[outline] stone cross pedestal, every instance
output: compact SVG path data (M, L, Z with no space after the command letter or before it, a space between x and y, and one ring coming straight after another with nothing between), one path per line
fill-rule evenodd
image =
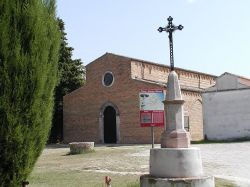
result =
M163 133L162 132L161 143L161 147L164 148L186 148L190 147L190 134L184 128L184 116L183 107L184 101L182 98L181 91L178 79L178 76L175 71L171 71L168 77L168 80L166 96L164 103L165 117L165 129Z
M175 71L171 71L168 77L167 90L166 97L164 102L165 116L165 128L162 134L161 139L161 148L155 149L150 149L150 164L149 175L144 175L140 177L140 186L143 187L209 187L214 187L214 178L211 176L203 176L202 162L199 148L194 148L190 147L190 134L184 128L184 123L183 106L184 102L181 95L181 91L177 75Z

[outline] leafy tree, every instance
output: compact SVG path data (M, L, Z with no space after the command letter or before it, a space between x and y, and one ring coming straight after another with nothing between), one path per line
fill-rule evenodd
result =
M77 59L73 60L72 57L73 48L68 46L65 30L64 23L62 19L58 19L58 22L61 33L61 42L59 56L59 70L60 74L59 83L56 88L55 95L55 103L53 119L53 123L50 136L50 142L54 142L62 141L63 127L63 96L82 86L84 84L85 70L85 69L81 61L81 59Z
M0 186L9 186L7 187L20 186L25 181L32 170L37 159L41 153L47 140L49 131L51 126L52 113L54 102L54 89L56 85L58 76L58 54L60 43L60 34L55 14L55 0L1 0L0 3Z

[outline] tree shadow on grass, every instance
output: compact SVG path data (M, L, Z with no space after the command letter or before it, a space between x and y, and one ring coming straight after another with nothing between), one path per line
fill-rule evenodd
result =
M69 148L69 145L67 144L47 144L46 147L48 149L52 149L65 148Z
M68 156L79 155L83 155L96 153L96 151L95 150L91 150L89 151L85 151L78 153L73 153L69 151L68 153L61 155L64 156Z

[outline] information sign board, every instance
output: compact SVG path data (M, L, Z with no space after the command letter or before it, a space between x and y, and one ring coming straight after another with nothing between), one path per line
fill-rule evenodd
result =
M164 94L163 90L157 89L149 89L147 90L141 90L139 94L140 106L140 121L141 127L149 127L160 126L164 126L164 106L163 102L164 98Z

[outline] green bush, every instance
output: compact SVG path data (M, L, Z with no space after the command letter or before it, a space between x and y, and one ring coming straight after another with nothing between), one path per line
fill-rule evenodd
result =
M60 42L60 34L55 14L55 0L1 0L0 3L0 186L21 186L22 181L25 181L30 173L46 142L50 128L52 115L54 90L57 80L58 53Z

